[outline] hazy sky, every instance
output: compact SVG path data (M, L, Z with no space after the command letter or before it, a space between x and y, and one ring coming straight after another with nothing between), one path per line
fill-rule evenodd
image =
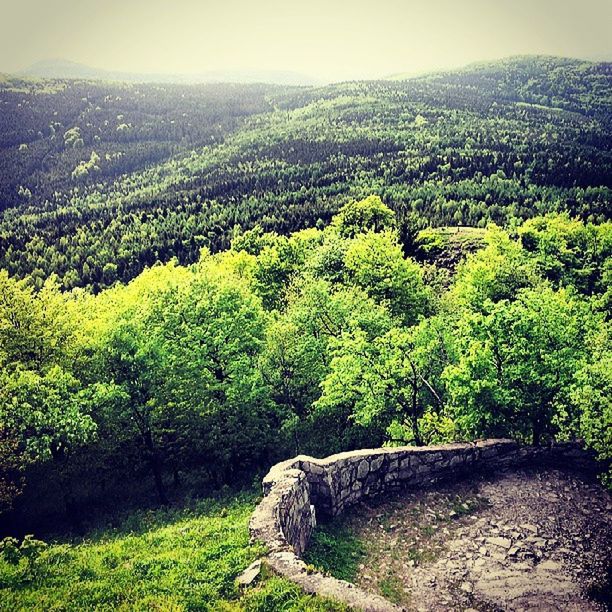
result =
M16 71L42 59L61 58L115 71L187 73L223 69L294 70L325 79L383 76L398 72L409 72L462 65L468 62L517 54L536 53L604 59L612 58L612 0L351 0L174 0L0 0L0 71Z

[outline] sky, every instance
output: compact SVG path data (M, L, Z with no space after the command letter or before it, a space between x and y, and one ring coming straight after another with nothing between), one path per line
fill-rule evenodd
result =
M415 73L519 54L544 54L612 60L612 0L301 0L0 0L0 71L15 72L37 61L60 58L108 70L147 73L191 74L212 70L293 70L323 80L382 77L397 73Z

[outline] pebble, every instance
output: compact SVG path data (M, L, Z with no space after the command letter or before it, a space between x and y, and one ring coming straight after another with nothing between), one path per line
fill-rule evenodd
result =
M508 538L500 537L489 537L485 540L489 543L502 548L508 549L512 546L512 541Z

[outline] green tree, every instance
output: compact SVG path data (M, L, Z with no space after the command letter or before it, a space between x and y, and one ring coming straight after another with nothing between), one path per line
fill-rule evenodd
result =
M283 433L290 438L296 452L326 452L325 444L334 449L344 448L355 432L345 426L342 416L331 409L324 413L320 410L314 410L313 405L321 393L320 385L328 373L331 356L330 343L345 332L356 329L362 330L369 339L373 338L389 329L391 322L389 315L385 308L378 305L360 289L334 285L325 281L307 278L292 292L287 310L267 327L266 345L261 364L264 376L271 389L273 398L282 411L283 419Z
M540 282L535 263L525 250L503 230L495 226L490 226L485 236L486 247L470 256L458 267L456 279L452 290L448 296L452 308L457 306L474 311L487 312L495 302L506 299L514 299L520 289L533 287Z
M605 266L609 266L612 259L612 223L608 222L597 225L570 218L568 214L550 214L526 221L519 229L520 241L523 247L534 259L541 274L557 286L573 286L579 291L588 295L605 292L608 286L604 276Z
M25 281L16 281L0 270L0 425L2 448L0 470L5 506L11 504L10 496L18 493L22 480L20 473L31 463L52 460L63 466L73 450L95 438L96 426L89 413L90 409L85 390L80 380L71 372L75 340L74 326L75 301L69 296L61 294L54 279L48 280L36 294ZM9 448L15 452L12 456L7 452Z
M589 448L593 449L602 464L610 466L612 458L612 356L610 338L610 324L595 326L585 338L585 344L588 350L588 362L576 373L566 410L559 413L557 421L562 437L569 439L581 438ZM612 468L609 467L603 481L612 488Z
M340 406L351 406L351 419L366 426L375 421L396 438L392 441L410 442L419 445L424 442L419 425L426 411L442 414L444 410L443 390L439 387L437 377L447 363L447 349L443 329L435 323L424 322L418 326L408 330L395 327L380 336L371 339L360 329L343 334L332 343L330 372L322 384L323 393L316 406L322 409Z
M405 259L395 234L387 232L378 233L369 232L354 239L348 247L345 256L346 281L361 288L377 301L388 305L391 312L400 320L408 325L417 323L420 317L428 313L430 302L429 293L423 281L422 271L419 265L411 259Z
M332 227L343 237L348 238L352 238L361 233L369 231L377 232L393 230L396 226L395 213L383 203L379 196L371 195L364 199L357 201L351 201L342 206L332 221Z
M583 339L589 319L587 308L565 290L555 291L545 285L534 289L520 290L515 301L501 300L493 306L490 313L467 312L459 323L457 331L460 346L458 363L448 367L445 373L454 414L461 431L469 437L484 435L509 436L524 440L530 439L536 446L546 437L553 437L558 433L554 423L557 410L569 392L575 375L583 363L584 353Z

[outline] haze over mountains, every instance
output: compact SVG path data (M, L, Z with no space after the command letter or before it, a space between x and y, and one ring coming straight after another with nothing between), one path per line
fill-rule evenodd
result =
M186 84L227 82L242 83L256 83L261 82L285 85L318 85L323 82L308 75L293 71L255 70L215 70L196 73L175 74L169 73L143 73L100 69L80 63L62 59L50 59L37 62L16 73L17 76L26 77L55 79L60 78L126 82L133 83L175 83Z
M472 63L462 66L448 66L434 70L426 69L378 75L369 77L355 75L350 78L325 79L297 71L285 70L259 70L253 69L231 70L209 70L198 72L172 73L168 72L136 72L104 69L60 58L40 60L23 69L10 74L16 77L46 79L74 79L132 83L196 84L217 83L238 83L242 84L259 83L293 86L319 86L349 80L402 80L436 74L450 73L462 70L470 70L475 67L491 65L523 59L528 62L530 57L546 57L524 55ZM612 59L611 54L600 54L592 57L586 57L579 60L596 63L609 63ZM556 58L555 60L570 62L578 58Z

